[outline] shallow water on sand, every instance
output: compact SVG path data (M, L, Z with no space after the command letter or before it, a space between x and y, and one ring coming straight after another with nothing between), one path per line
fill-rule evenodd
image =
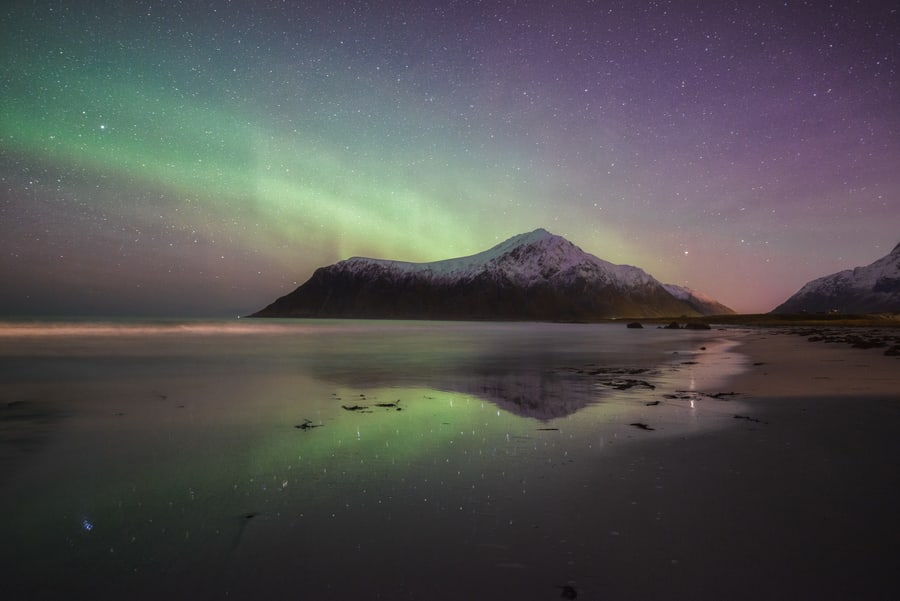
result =
M456 598L478 596L526 599L558 598L562 586L590 578L598 520L583 513L604 487L604 465L616 460L618 449L646 440L699 433L731 423L737 401L703 394L720 392L728 376L744 368L734 331L628 330L622 325L242 320L171 322L10 323L0 325L0 504L4 514L2 564L12 567L11 590L18 596L49 598L245 598L273 594L318 598Z

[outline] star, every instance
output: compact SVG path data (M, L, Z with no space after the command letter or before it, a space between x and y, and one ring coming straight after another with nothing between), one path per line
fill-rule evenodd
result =
M16 253L23 268L0 263L0 276L14 293L0 297L0 312L56 306L52 281L73 281L67 298L86 311L102 295L110 312L133 313L115 282L145 280L146 308L178 291L181 311L244 313L308 278L316 268L355 255L430 262L474 253L519 233L547 226L601 259L643 267L660 281L684 281L742 312L771 310L811 278L869 263L896 244L896 217L900 212L899 77L895 70L900 37L891 3L833 3L826 7L767 0L733 6L708 0L661 12L639 1L608 12L589 2L564 13L536 0L508 3L426 0L403 12L375 3L271 3L262 11L248 0L211 0L208 10L185 3L164 3L152 11L32 10L29 3L15 3L4 15L4 89L0 109L0 257ZM120 257L121 231L146 231L144 252ZM210 274L214 246L228 257L227 267ZM670 247L674 237L692 240L692 252ZM64 251L70 262L51 260Z

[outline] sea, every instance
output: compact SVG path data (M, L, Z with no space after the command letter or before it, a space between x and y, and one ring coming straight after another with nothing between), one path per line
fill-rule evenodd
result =
M622 323L589 324L261 319L92 319L0 322L0 553L6 599L242 599L246 598L357 599L564 598L593 577L599 537L577 511L610 491L603 467L640 455L641 445L666 443L731 426L739 400L729 397L728 378L747 368L738 330L629 329Z

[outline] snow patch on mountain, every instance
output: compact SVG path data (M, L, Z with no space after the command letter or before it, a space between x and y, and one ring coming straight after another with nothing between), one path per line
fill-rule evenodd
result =
M805 311L821 312L837 310L843 312L900 312L900 243L889 254L868 265L844 270L812 280L773 311L777 313Z
M359 257L354 257L335 264L335 269L352 273L372 275L376 271L382 271L385 277L414 276L442 284L470 281L479 275L486 274L526 287L542 282L571 283L578 278L601 280L620 287L630 287L658 283L654 278L639 268L627 265L615 265L586 252L567 240L541 228L531 232L515 236L485 251L470 256L425 263L417 263Z
M491 319L587 321L625 316L675 316L732 312L723 306L703 307L694 296L689 302L675 297L658 281L641 269L627 265L616 265L585 252L567 240L541 228L509 239L483 252L465 257L422 263L355 257L316 270L308 281L255 314L259 317L314 317L436 319Z

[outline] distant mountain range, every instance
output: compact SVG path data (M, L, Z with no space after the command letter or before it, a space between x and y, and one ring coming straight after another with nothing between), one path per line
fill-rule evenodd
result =
M253 315L258 317L439 319L567 321L584 321L620 317L674 317L724 313L734 313L731 309L699 293L673 285L664 285L639 268L625 265L615 265L585 252L567 240L542 229L511 238L488 250L471 256L428 263L418 263L355 257L316 270L307 282Z
M774 313L819 313L836 312L856 314L894 312L900 312L900 243L889 254L868 265L845 270L810 281L787 300L772 311Z

